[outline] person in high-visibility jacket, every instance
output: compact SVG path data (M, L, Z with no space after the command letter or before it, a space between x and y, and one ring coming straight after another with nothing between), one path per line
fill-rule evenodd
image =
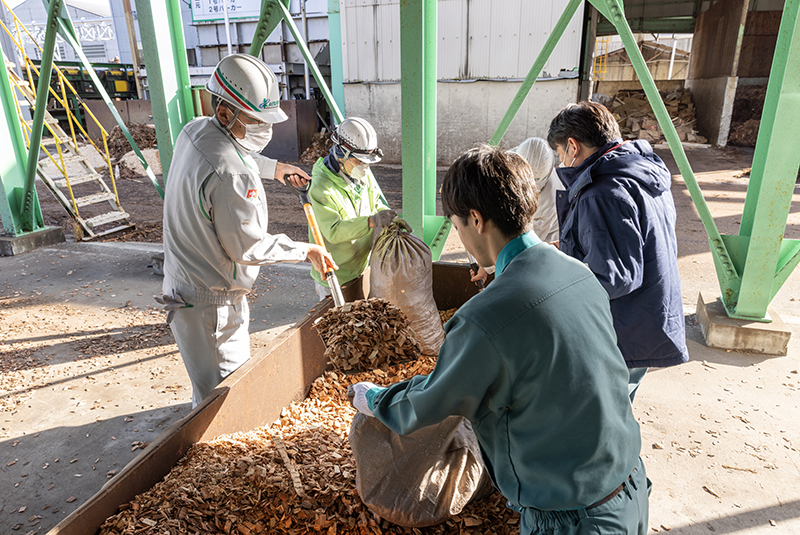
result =
M396 212L390 209L375 178L369 170L370 165L382 160L382 152L377 143L377 135L371 124L362 118L352 117L344 120L332 133L333 144L328 155L317 160L312 171L312 179L308 194L327 250L339 267L337 277L341 285L358 278L367 267L375 236L397 216ZM317 268L312 268L311 274L315 281L318 295L322 299L331 293L328 285ZM309 230L309 242L314 242L313 234Z

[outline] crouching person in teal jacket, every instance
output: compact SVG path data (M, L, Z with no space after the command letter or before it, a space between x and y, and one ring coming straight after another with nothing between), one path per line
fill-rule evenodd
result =
M521 534L583 534L646 535L648 527L648 482L640 456L641 438L628 396L628 371L617 345L607 294L588 267L542 242L531 230L538 199L531 169L520 156L496 148L482 147L468 150L449 168L442 187L442 205L465 246L481 266L496 266L495 280L481 293L467 301L445 325L446 336L434 372L383 388L370 383L355 384L353 404L363 414L376 417L398 434L407 434L456 414L471 420L488 472L511 508L521 512Z

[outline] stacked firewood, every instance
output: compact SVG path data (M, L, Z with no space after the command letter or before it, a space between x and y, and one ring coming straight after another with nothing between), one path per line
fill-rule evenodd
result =
M409 321L400 308L379 297L346 303L341 307L332 308L314 324L326 347L325 355L334 367L341 370L366 370L415 359L420 356L420 346L409 326Z
M652 144L663 142L665 138L662 130L643 91L625 90L618 92L610 102L605 104L613 114L620 126L621 133L625 139L643 139L648 141ZM680 89L676 91L662 96L665 105L679 138L682 142L705 143L707 139L697 133L695 111L690 89Z

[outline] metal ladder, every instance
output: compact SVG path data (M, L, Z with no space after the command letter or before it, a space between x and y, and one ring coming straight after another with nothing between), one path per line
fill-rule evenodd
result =
M72 137L65 133L56 119L46 111L45 116L45 125L52 135L58 154L52 154L43 147L48 156L39 160L37 166L37 175L54 195L57 200L79 225L81 231L76 238L86 241L102 236L135 227L129 220L129 216L120 205L116 191L112 191L76 145ZM35 104L36 98L27 81L21 79L12 68L13 64L7 63L7 69L12 83L31 105ZM101 203L108 202L108 209L90 217L81 217L80 208ZM72 187L80 184L90 184L95 186L93 192L76 197ZM24 130L27 142L32 121L24 121ZM97 229L116 222L121 223L111 228ZM21 110L18 105L18 114L22 122Z

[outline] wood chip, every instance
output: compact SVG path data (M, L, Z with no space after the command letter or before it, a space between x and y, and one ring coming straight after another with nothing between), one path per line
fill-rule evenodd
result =
M718 498L720 498L720 496L710 487L705 485L701 488L707 492L712 495Z
M409 321L400 308L382 299L373 298L347 303L343 307L332 308L314 324L326 347L325 355L336 369L357 371L368 370L419 358L420 354L420 346L409 326Z

